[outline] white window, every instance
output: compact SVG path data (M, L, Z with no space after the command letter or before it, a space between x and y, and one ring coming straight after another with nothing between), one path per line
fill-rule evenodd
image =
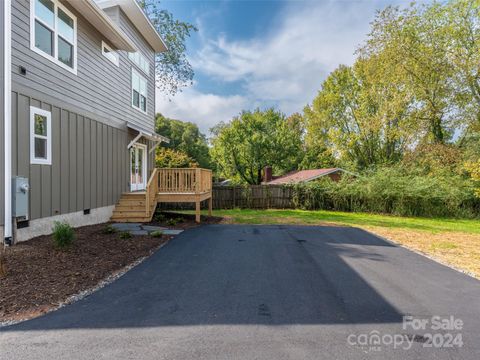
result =
M30 32L31 49L41 55L76 74L77 62L77 24L75 16L56 0L30 0L31 17Z
M132 106L138 109L143 112L147 112L146 106L147 98L147 80L143 77L136 71L132 68Z
M145 56L144 56L139 52L135 52L133 53L129 53L129 59L133 61L146 75L149 75L149 63Z
M119 66L119 54L115 51L103 41L102 42L102 54L109 60L114 64L117 66Z
M30 144L31 164L42 164L51 165L51 112L31 106L30 109Z

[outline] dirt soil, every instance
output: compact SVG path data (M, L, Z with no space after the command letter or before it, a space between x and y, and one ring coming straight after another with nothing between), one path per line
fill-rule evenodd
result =
M5 250L5 256L7 273L6 277L0 279L0 322L30 318L44 313L58 306L70 297L81 292L95 287L108 276L113 275L142 257L150 255L162 244L171 238L167 236L157 238L150 236L134 236L129 239L121 239L119 233L107 234L103 233L107 224L100 224L75 229L76 237L73 245L65 250L55 249L51 235L38 237L15 245Z
M147 225L161 226L173 229L187 229L201 225L212 224L225 223L226 219L222 217L212 216L201 216L201 223L197 224L195 221L195 214L185 214L167 211L163 211L159 212L158 209L151 222Z

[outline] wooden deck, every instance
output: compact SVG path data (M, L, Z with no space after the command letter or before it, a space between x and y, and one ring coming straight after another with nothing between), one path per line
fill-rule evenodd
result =
M155 168L152 173L147 184L145 192L138 192L124 193L115 208L111 220L117 222L149 222L152 218L158 203L187 202L195 203L196 213L196 222L200 222L200 202L208 200L209 215L211 215L212 207L212 175L211 170L196 168Z

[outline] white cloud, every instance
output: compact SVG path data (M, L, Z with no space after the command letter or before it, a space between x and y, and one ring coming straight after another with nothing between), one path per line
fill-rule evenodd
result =
M196 123L203 133L208 133L209 129L219 122L230 120L233 116L238 115L241 110L248 106L248 100L244 97L239 95L227 96L223 96L207 93L207 94L199 92L194 88L190 88L178 94L170 101L161 95L157 95L156 102L156 110L164 115L168 117Z
M229 41L223 34L214 39L209 39L202 28L209 24L199 23L202 46L190 59L195 71L223 83L238 83L238 96L224 96L216 94L205 94L193 89L187 90L169 102L157 100L157 108L168 116L196 122L204 130L221 120L228 120L243 108L250 109L267 104L275 104L287 114L302 110L307 103L311 102L327 75L340 64L351 64L354 59L354 52L357 46L364 41L369 30L369 22L373 19L376 8L382 8L387 4L376 1L320 1L316 2L295 2L286 7L263 34L252 39L240 41Z

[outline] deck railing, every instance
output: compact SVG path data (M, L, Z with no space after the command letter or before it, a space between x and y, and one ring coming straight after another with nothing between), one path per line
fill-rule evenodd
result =
M146 217L150 216L152 207L154 207L156 203L156 195L158 192L158 170L159 169L155 168L152 173L147 184L146 189L145 209L146 213Z
M149 217L150 212L156 201L156 194L161 193L175 193L196 194L200 194L212 191L212 174L211 170L199 168L155 168L151 175L146 188L146 213Z

